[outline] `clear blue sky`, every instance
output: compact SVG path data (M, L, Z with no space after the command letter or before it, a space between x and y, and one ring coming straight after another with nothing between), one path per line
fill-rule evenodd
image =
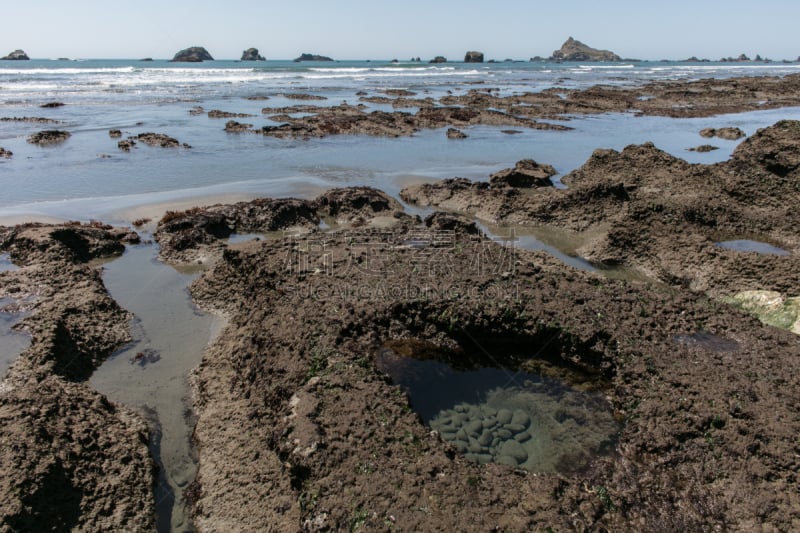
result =
M674 0L670 2L563 0L536 1L412 0L390 2L379 0L289 0L271 1L142 0L115 2L95 0L42 0L27 2L9 0L1 9L0 55L21 47L33 58L170 58L177 50L194 45L205 46L216 59L238 59L245 48L256 47L269 59L288 59L305 52L329 55L337 59L406 59L416 55L427 59L437 54L460 60L466 50L481 50L490 58L527 59L534 55L548 56L570 35L596 48L609 49L622 56L649 59L682 59L693 55L715 59L744 53L779 59L794 59L800 56L800 2L784 0L741 1Z

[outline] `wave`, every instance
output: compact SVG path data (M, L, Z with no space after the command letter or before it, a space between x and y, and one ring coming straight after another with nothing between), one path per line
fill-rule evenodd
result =
M605 69L609 70L618 69L632 69L636 66L632 64L622 64L620 65L579 65L578 68L585 70L601 70Z
M76 74L90 74L97 73L102 74L125 73L130 73L135 71L136 67L103 67L71 68L60 68L56 67L52 68L11 69L4 68L0 68L0 75L27 75L36 74L53 75Z

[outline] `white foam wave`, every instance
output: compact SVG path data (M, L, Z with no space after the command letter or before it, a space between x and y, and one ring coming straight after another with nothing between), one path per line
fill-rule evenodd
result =
M132 67L109 67L87 68L40 68L22 69L0 68L0 75L62 75L85 74L96 74L127 73L134 72L136 69Z

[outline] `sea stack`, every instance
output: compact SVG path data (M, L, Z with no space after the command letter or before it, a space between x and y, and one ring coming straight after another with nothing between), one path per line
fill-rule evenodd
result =
M569 37L559 50L554 51L550 59L553 61L596 61L613 62L622 60L618 55L610 51L594 49L570 37Z
M172 62L200 62L208 60L214 61L214 59L204 47L191 47L180 51L173 56Z
M484 63L484 55L482 52L474 51L469 51L465 53L464 63Z
M446 63L447 61L447 59L445 57L441 56L436 56L436 57L430 60L429 63L435 64L442 63Z
M333 59L329 57L320 55L306 53L302 53L300 56L294 59L294 62L311 61L333 61Z
M30 59L24 51L19 48L8 55L4 57L0 58L0 60L28 60Z
M265 58L259 54L259 50L256 48L249 48L242 53L241 61L265 61Z

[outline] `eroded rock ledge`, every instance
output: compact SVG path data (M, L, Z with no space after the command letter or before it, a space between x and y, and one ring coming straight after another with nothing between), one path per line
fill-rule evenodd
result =
M121 253L124 242L138 239L135 234L100 224L83 225L75 223L55 226L36 224L0 229L0 251L7 252L21 269L0 273L0 296L13 297L21 308L32 312L21 325L33 337L30 347L19 356L0 385L0 473L0 531L60 530L103 531L152 531L155 527L155 506L152 489L157 469L148 451L148 429L145 423L128 409L112 404L84 383L102 360L130 339L129 328L130 315L107 295L98 270L87 263L91 260Z
M713 165L692 165L649 144L627 146L623 151L597 150L582 167L561 178L568 190L542 187L523 192L518 188L500 188L459 178L408 187L400 195L407 202L465 212L488 221L505 224L549 224L593 235L577 252L598 263L633 266L664 282L684 286L719 297L747 290L775 290L792 297L800 284L799 239L796 231L800 218L791 206L800 201L800 121L783 121L757 132L738 146L729 161ZM722 248L715 243L735 239L749 239L767 242L792 253L783 256L739 252Z
M470 220L440 212L426 226L411 218L400 219L390 231L367 228L274 239L225 250L219 262L192 286L193 297L203 306L225 311L231 319L205 357L195 377L199 419L195 434L200 455L193 519L200 531L229 527L253 531L267 523L280 530L338 530L352 527L378 528L389 523L400 529L624 529L659 530L747 529L756 524L791 530L800 500L794 487L797 397L800 347L790 333L762 326L754 318L685 290L664 291L646 284L606 280L598 275L570 270L543 253L517 250L513 256L468 228ZM468 354L513 369L528 369L604 390L623 426L614 454L596 457L585 470L532 474L497 464L472 464L418 421L402 391L375 368L376 358L388 341L420 343L444 348L459 365L475 364ZM348 195L346 188L328 196L327 206ZM451 240L435 240L434 234L449 227ZM751 379L775 374L782 379ZM492 256L486 264L475 259Z

